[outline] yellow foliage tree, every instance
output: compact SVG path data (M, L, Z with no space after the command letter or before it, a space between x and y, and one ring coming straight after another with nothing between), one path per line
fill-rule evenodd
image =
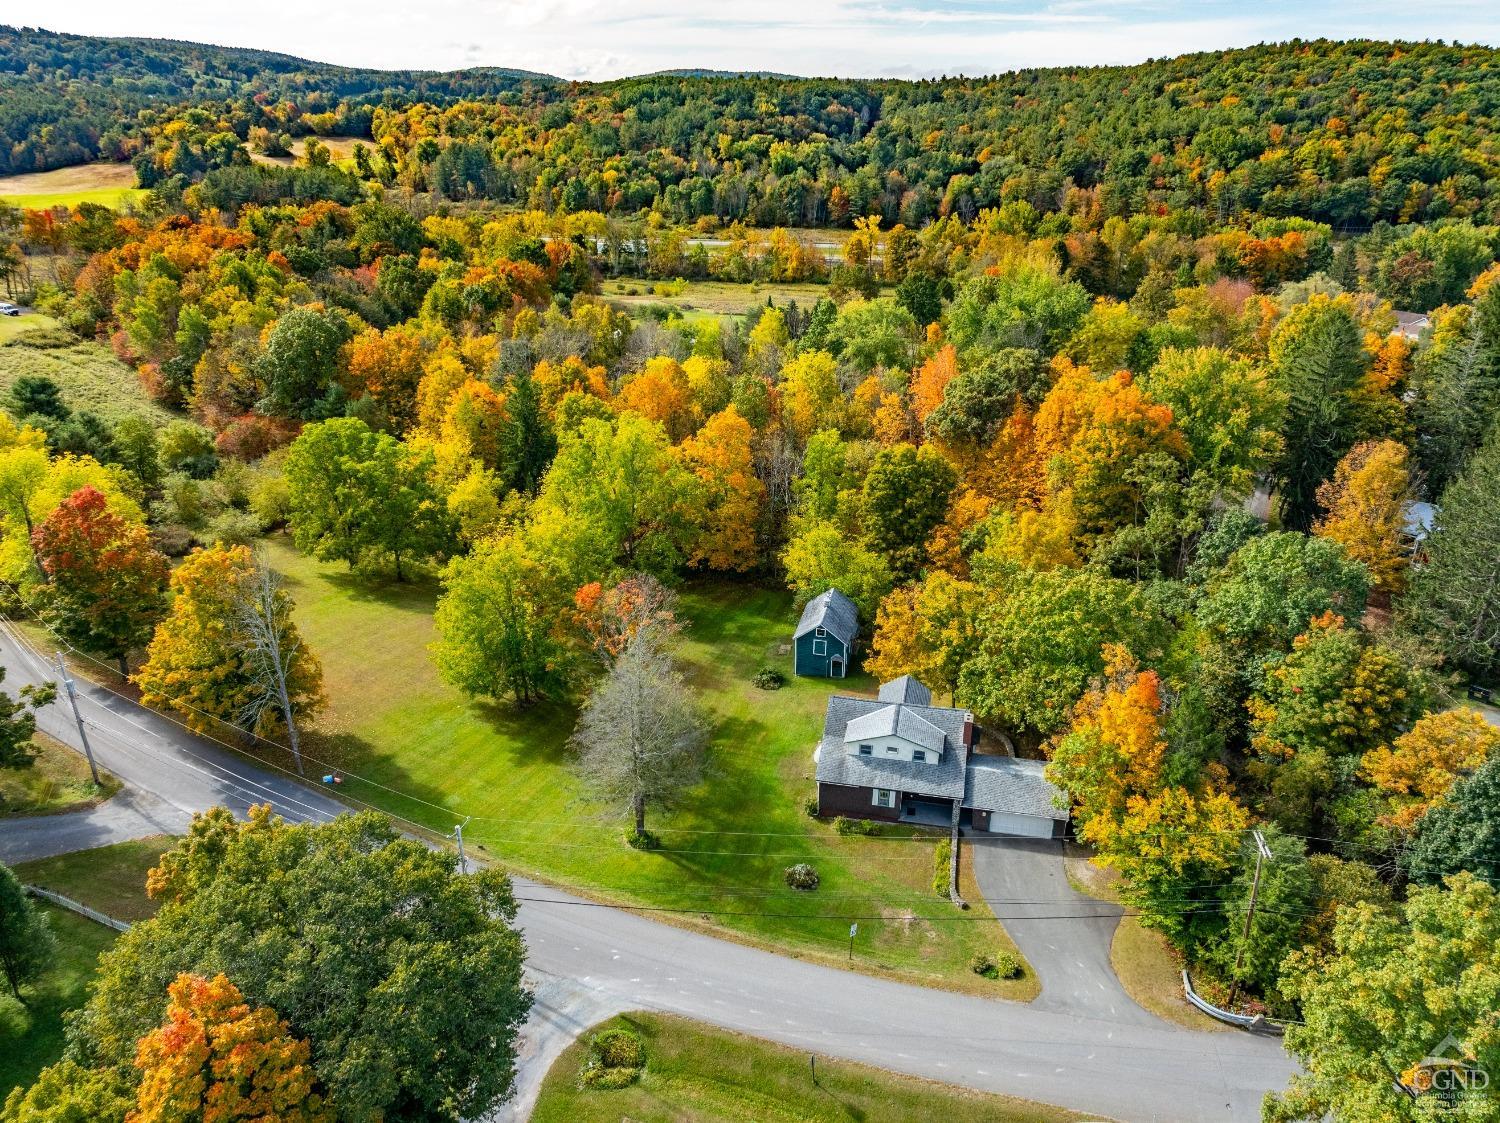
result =
M678 451L684 462L703 485L704 515L700 533L696 536L690 561L719 571L745 571L758 562L755 540L764 487L755 474L751 445L753 429L732 404L709 419L697 433L683 442Z
M1380 746L1364 754L1361 773L1389 797L1391 810L1388 821L1403 829L1409 829L1436 804L1442 801L1457 778L1480 767L1500 746L1500 730L1490 725L1476 710L1454 709L1426 715L1389 746Z
M1388 593L1398 592L1404 583L1408 560L1399 540L1411 491L1406 447L1391 440L1358 443L1338 464L1333 478L1319 486L1316 497L1327 513L1314 525L1314 533L1340 543L1349 556L1366 564L1375 587Z

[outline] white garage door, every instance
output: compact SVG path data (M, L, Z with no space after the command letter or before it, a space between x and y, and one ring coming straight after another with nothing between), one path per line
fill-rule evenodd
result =
M1053 820L1041 817L995 812L990 817L990 833L1042 838L1051 838L1053 829Z

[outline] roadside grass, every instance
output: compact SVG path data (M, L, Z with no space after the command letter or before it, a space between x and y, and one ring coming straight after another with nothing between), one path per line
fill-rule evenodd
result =
M13 868L23 882L62 894L116 919L132 922L151 918L158 906L145 895L146 874L177 840L167 835L155 835L144 838L19 864Z
M14 1087L31 1085L40 1070L61 1058L64 1046L62 1014L83 1004L99 955L110 947L116 935L115 931L68 911L41 904L57 939L56 957L44 976L32 985L23 987L30 1006L17 1003L6 988L0 995L0 1103Z
M23 334L7 342L2 334L0 339L5 345L0 352L0 394L7 394L16 380L25 375L40 375L53 379L61 389L63 399L72 409L92 411L109 425L128 415L141 415L160 427L175 418L174 414L150 399L141 384L137 373L117 358L108 348L92 341L81 341L60 347L28 345ZM12 318L0 317L0 325L30 320L47 322L32 325L36 327L57 326L45 316Z
M936 834L889 826L882 837L844 836L805 815L804 804L814 793L812 754L828 696L836 690L871 693L875 682L864 675L841 683L791 677L790 655L780 653L794 623L790 593L724 583L693 583L681 592L681 615L688 621L677 655L713 729L709 777L675 812L649 811L647 826L662 838L662 849L643 853L624 844L624 811L587 801L567 745L577 714L571 703L551 702L524 709L467 699L439 678L429 655L436 586L430 579L403 584L347 572L301 555L282 537L264 543L267 561L285 575L303 638L322 661L329 706L303 739L311 773L347 772L340 791L443 834L470 815L463 837L472 850L514 869L612 902L655 907L654 916L809 958L846 966L850 920L860 924L853 957L855 968L987 995L1025 999L1037 992L1034 977L998 983L975 976L968 967L975 952L1016 949L982 901L964 913L931 891ZM802 893L786 888L783 870L799 861L814 865L823 879L817 892ZM757 669L779 667L790 680L779 692L760 691L751 682Z
M84 757L45 733L37 732L32 739L41 752L27 768L0 768L0 817L42 815L74 810L99 803L116 793L121 783L108 773L101 772L102 785L96 790Z
M1124 916L1118 925L1111 947L1111 963L1123 987L1133 1000L1154 1015L1189 1029L1207 1032L1228 1032L1231 1027L1205 1015L1189 1004L1183 994L1180 960L1161 933L1145 928L1135 916Z
M1055 1123L1089 1118L1063 1109L1004 1096L974 1092L850 1062L818 1057L814 1084L807 1052L668 1015L632 1012L597 1026L563 1053L549 1070L530 1120L534 1123L668 1123L844 1123L849 1120L942 1120L947 1123ZM645 1045L646 1065L637 1083L615 1090L579 1088L579 1076L592 1034L613 1027L637 1033Z
M136 177L134 168L130 164L100 162L38 172L0 177L0 200L23 209L45 209L57 206L75 206L82 202L92 202L115 208L142 199L148 192L135 187Z

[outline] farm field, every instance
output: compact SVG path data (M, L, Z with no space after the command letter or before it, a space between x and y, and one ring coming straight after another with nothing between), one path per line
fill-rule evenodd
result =
M102 801L120 789L119 781L106 773L101 773L102 790L95 790L86 761L81 755L45 733L39 732L32 738L41 751L29 768L0 768L0 817L47 814L76 809Z
M531 1118L534 1123L614 1123L626 1119L644 1123L763 1123L842 1123L849 1120L943 1120L950 1123L1055 1123L1086 1118L1065 1110L1004 1096L972 1092L849 1062L819 1057L814 1085L807 1052L718 1029L688 1019L652 1013L631 1013L614 1018L584 1035L559 1057L549 1072ZM645 1045L646 1066L638 1082L621 1089L579 1088L578 1077L594 1032L617 1028L635 1033Z
M693 927L719 925L750 942L844 964L849 917L862 917L853 953L856 967L979 993L1024 999L1038 992L1033 975L1002 983L981 979L968 969L975 952L1015 948L981 903L962 913L932 892L935 834L845 838L805 814L804 803L813 793L811 754L833 683L797 678L772 695L753 687L752 676L764 665L790 672L790 656L778 654L794 622L790 593L713 584L690 585L682 594L681 614L689 623L679 646L681 665L712 721L711 777L670 817L653 810L646 824L664 841L661 850L643 853L625 846L620 810L585 802L566 746L576 715L571 705L550 702L524 710L467 699L440 680L426 650L433 635L433 583L387 584L305 557L282 538L266 543L267 561L286 576L303 637L322 661L330 707L309 732L304 747L322 773L332 767L348 773L342 792L446 834L466 816L465 841L508 866L610 900L683 910L677 918ZM815 893L798 893L784 886L783 869L803 860L817 867L823 882ZM850 691L873 691L873 680L858 677L844 685ZM971 883L962 890L975 902L979 892Z
M57 939L57 953L50 969L36 984L26 988L29 1006L18 1003L7 992L0 1000L0 1103L15 1086L29 1085L41 1069L61 1058L64 1045L62 1014L83 1004L99 955L113 943L116 933L109 928L68 911L45 904L41 906Z
M651 290L663 283L629 279L616 279L603 282L602 296L628 311L635 311L654 305L664 305L680 310L687 319L745 314L756 305L766 304L768 297L781 307L795 301L799 306L810 307L827 294L827 286L813 283L742 283L718 281L689 281L681 294L665 295Z
M26 209L44 209L55 206L75 206L83 201L116 208L145 197L146 191L135 187L136 179L135 169L130 164L112 163L94 163L38 172L0 177L0 201Z
M373 141L368 138L331 136L317 138L330 150L335 164L352 159L355 145L362 143L371 148ZM291 145L292 156L270 156L259 153L251 153L251 159L258 163L286 166L290 166L304 156L307 138L296 138Z
M153 402L145 392L135 371L118 360L108 348L92 341L78 341L61 347L28 345L23 333L8 340L0 334L0 393L7 393L16 380L23 375L40 375L53 379L61 388L63 400L74 410L89 410L111 425L126 415L143 415L156 424L164 424L175 417L171 412ZM0 317L0 333L9 325L34 321L27 330L58 326L55 321L43 316L16 318Z

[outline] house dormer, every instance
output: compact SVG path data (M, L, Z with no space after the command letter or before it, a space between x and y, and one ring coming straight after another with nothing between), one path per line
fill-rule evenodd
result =
M933 764L941 762L947 746L944 732L907 705L897 703L888 705L851 720L846 727L844 738L846 751L851 755L880 760Z

